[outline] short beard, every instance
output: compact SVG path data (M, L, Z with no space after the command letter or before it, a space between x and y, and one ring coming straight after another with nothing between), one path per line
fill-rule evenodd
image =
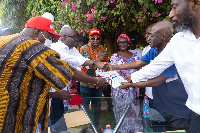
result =
M175 28L177 32L183 31L188 29L191 30L192 30L192 25L194 18L195 17L191 14L189 9L186 9L184 13L183 12L183 16L181 21L182 22L178 24Z

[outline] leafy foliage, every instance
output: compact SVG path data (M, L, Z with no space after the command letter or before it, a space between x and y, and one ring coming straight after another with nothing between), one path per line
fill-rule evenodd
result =
M165 2L160 1L156 0L127 0L129 1L121 0L103 0L99 1L93 0L65 0L61 2L59 1L48 0L48 3L40 0L35 0L39 2L32 2L34 1L29 2L27 12L32 12L32 16L39 14L42 14L47 11L52 13L55 17L54 25L56 30L59 31L61 27L65 24L69 25L77 31L78 31L80 37L88 35L90 29L95 27L99 28L102 32L103 37L109 36L113 41L120 33L125 33L139 41L137 43L141 46L145 44L144 37L146 27L151 24L156 22L167 18L170 8L170 0L165 0Z
M107 38L107 43L111 43L116 45L116 38L122 33L128 34L131 38L135 38L138 42L137 45L143 47L145 44L145 40L144 36L146 27L151 24L167 18L170 8L170 0L62 0L64 1L56 0L4 0L3 3L6 3L3 13L3 20L4 24L8 24L8 26L13 27L19 29L19 26L21 26L25 24L24 18L29 18L37 15L41 15L45 12L49 12L53 14L55 18L54 26L56 31L59 32L59 31L63 25L68 24L78 32L79 37L83 37L87 38L90 29L95 27L101 29L103 39L106 40ZM13 2L18 2L17 7L11 5L7 5ZM18 21L17 20L18 24L16 24L11 20L15 20L19 18L23 21ZM17 16L14 19L13 16Z
M22 30L23 29L23 25L24 25L26 21L26 17L24 13L26 8L26 1L28 0L2 0L0 1L1 5L1 11L0 9L1 18L1 26L7 26L11 28L15 29L16 32L18 32Z

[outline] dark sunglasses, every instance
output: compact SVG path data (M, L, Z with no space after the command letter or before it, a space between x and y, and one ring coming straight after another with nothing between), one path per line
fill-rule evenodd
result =
M75 36L63 35L63 37L70 37L74 39L78 38Z
M89 38L92 40L100 40L100 38Z
M129 42L125 41L120 41L117 43L122 44L127 44Z

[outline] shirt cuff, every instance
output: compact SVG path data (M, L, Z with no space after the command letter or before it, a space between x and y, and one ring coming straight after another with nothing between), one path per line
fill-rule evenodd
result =
M133 83L141 82L138 80L140 79L137 79L135 74L133 72L131 75L131 79Z
M84 58L80 58L78 62L80 62L78 63L82 65L80 66L82 66L86 60L90 60L87 58L82 57Z

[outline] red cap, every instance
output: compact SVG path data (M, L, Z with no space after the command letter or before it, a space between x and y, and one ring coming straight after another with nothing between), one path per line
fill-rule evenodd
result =
M106 129L111 129L111 127L108 123L108 125L106 125Z
M51 20L48 19L40 16L38 16L30 18L27 22L25 26L24 24L24 28L33 28L38 29L49 32L49 33L53 34L52 37L56 39L58 39L62 36L59 34L54 32L53 26Z
M94 28L90 30L89 36L96 34L101 36L100 30L96 28Z

